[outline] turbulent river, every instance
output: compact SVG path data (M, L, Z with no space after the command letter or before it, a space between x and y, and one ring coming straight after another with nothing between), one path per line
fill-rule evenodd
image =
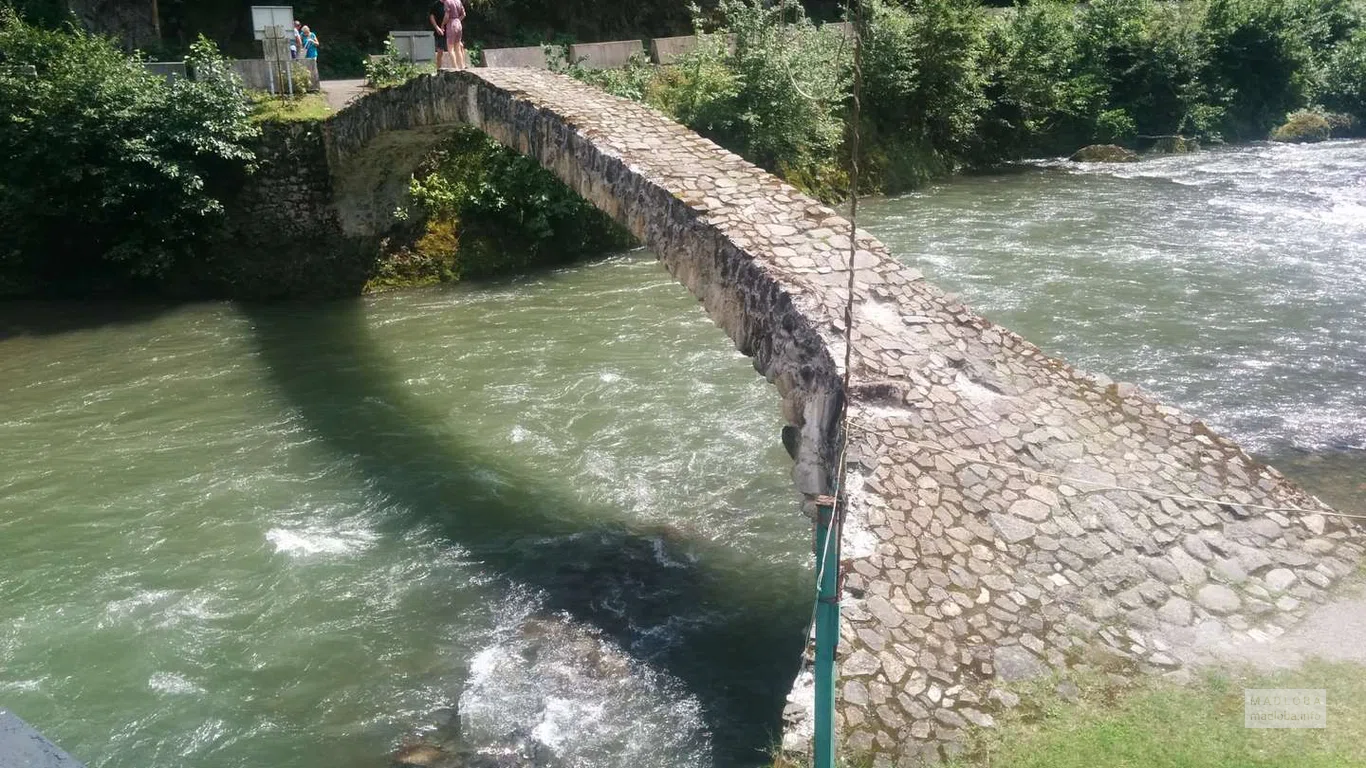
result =
M401 737L459 714L467 738L488 743L515 731L570 766L721 766L762 764L794 672L808 610L809 534L789 484L776 395L645 252L500 284L416 291L323 305L154 307L24 303L0 306L0 700L90 765L102 768L379 767ZM1202 417L1276 463L1342 509L1366 510L1366 141L1302 147L1253 146L1105 168L1036 163L1009 174L962 178L909 196L867 203L865 224L908 261L981 312L1078 365L1138 384Z

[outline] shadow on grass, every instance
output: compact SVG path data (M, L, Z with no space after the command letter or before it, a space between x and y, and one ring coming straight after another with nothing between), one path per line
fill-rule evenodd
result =
M761 765L778 735L783 701L797 670L802 644L804 594L776 600L774 584L736 583L745 563L741 554L708 541L688 540L670 529L638 526L610 509L587 508L542 480L480 453L458 435L441 428L445 416L431 413L407 394L368 334L361 300L328 304L244 307L269 378L320 439L361 468L365 484L395 501L394 536L414 527L434 527L493 573L539 592L549 612L565 612L580 622L596 627L639 660L680 680L702 705L717 765ZM805 583L805 575L794 572L785 583ZM658 630L667 626L670 640L661 640Z

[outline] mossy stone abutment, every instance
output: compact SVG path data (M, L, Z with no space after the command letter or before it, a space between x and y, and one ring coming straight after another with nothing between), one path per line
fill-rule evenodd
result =
M1283 632L1357 567L1365 541L1360 530L1188 414L1156 402L1135 388L1077 370L971 311L861 232L857 242L850 387L843 388L849 225L835 211L646 106L617 98L558 74L543 71L486 69L428 76L361 98L322 128L331 199L317 201L330 229L356 241L377 236L388 224L418 163L450 127L468 124L537 161L643 241L778 390L795 458L794 482L808 501L830 492L841 450L850 466L837 715L843 749L884 765L934 761L961 748L970 726L987 726L1012 697L999 684L1099 661L1152 672L1180 668L1192 645L1214 638L1269 639ZM801 745L810 690L800 678L794 686L787 742ZM843 435L838 415L846 399L853 427Z

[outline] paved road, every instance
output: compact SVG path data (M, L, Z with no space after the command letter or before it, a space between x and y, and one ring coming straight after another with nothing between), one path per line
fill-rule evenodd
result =
M365 81L360 79L354 80L328 80L320 82L320 88L329 105L334 112L342 109L355 99L367 93L369 89L365 85Z

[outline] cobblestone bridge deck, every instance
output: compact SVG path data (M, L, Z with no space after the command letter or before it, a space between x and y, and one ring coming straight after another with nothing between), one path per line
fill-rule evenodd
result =
M384 225L416 164L447 125L469 124L534 158L639 236L778 389L795 445L794 479L808 499L829 491L839 448L846 445L851 472L838 715L844 749L884 764L913 764L958 750L969 725L987 726L1013 699L999 684L1079 665L1164 672L1182 666L1193 643L1235 637L1262 640L1277 636L1355 569L1364 549L1360 531L1189 415L1155 402L1134 387L1076 370L947 296L866 233L858 237L851 388L842 389L849 224L834 211L650 109L545 71L493 69L429 77L361 99L330 122L327 139L337 214L346 232L363 237ZM797 681L788 741L801 744L804 681ZM846 395L855 429L841 437L836 421Z

